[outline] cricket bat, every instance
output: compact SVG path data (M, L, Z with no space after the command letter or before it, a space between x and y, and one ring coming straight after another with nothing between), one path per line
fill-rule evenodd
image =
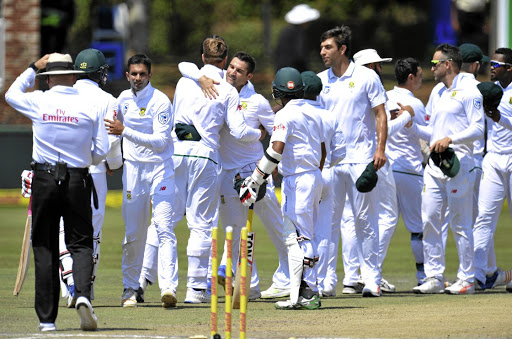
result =
M13 295L18 296L20 292L26 277L28 270L30 259L31 237L32 221L32 217L31 204L32 198L30 198L27 216L24 234L21 252L18 270L14 290Z
M254 203L249 208L246 227L248 232L247 241L247 261L248 265L247 269L246 288L247 300L249 296L251 278L252 274L252 268L254 257L254 251L255 239L254 232L252 232L252 224ZM238 264L236 272L234 290L233 288L232 307L234 309L240 309L241 282L241 252L242 250L240 246L238 261Z

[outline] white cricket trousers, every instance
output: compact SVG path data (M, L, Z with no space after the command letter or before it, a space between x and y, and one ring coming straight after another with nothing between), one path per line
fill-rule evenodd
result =
M459 260L459 266L457 278L472 283L474 279L474 268L473 264L474 256L472 222L473 195L474 179L475 173L470 171L474 165L473 158L466 156L460 158L460 171L453 179L445 176L435 177L428 165L424 174L424 189L422 195L422 217L423 223L424 265L426 277L435 277L444 281L445 254L442 236L442 227L446 214L446 209L449 208L449 223L455 239Z
M162 291L169 289L175 290L174 283L171 278L177 261L176 250L176 237L174 233L174 224L172 219L174 204L175 179L173 161L170 159L162 163L149 163L130 161L126 160L123 169L123 196L122 213L125 224L125 238L123 244L123 257L122 261L123 283L125 288L132 288L136 290L139 286L139 279L142 266L148 226L150 217L157 231L159 242L158 256L159 266L159 286ZM149 213L152 203L152 215Z
M361 257L361 273L364 283L370 288L376 290L380 284L381 274L379 267L379 226L378 222L379 214L377 208L379 204L378 188L366 193L361 193L356 188L355 183L368 164L356 163L336 165L333 169L333 176L337 178L334 181L333 189L335 196L338 200L335 204L335 208L338 209L345 204L345 196L347 198L352 210L354 217L354 225L357 244L357 250ZM343 228L347 225L343 225L342 232L343 233ZM354 283L346 283L352 285Z
M187 248L188 263L187 288L206 289L212 241L212 228L217 226L219 217L219 176L222 168L219 163L207 157L190 155L174 155L173 160L175 165L176 181L176 187L175 212L173 216L173 223L178 223L186 213L187 223L190 233Z
M512 197L512 154L505 154L489 153L484 157L483 164L483 172L480 187L478 211L478 215L473 229L475 256L475 278L481 282L485 283L487 275L492 275L497 270L495 253L494 248L494 236L497 224L504 202L505 197L507 199L509 210L512 215L512 205L511 201Z
M331 168L327 167L322 169L322 177L323 185L320 202L318 219L314 227L315 233L316 243L318 247L318 254L319 258L315 268L316 271L318 284L320 291L334 291L336 286L332 279L328 276L328 272L330 256L332 230L333 226L332 222L333 212L333 202L332 181Z

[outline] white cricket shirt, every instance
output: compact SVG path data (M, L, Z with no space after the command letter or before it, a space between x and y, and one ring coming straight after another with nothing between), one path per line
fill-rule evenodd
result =
M218 152L220 145L220 131L226 122L232 136L236 139L245 142L258 141L261 135L260 130L249 127L246 123L239 109L239 98L237 90L222 79L223 71L212 65L206 65L200 70L201 74L220 82L216 87L219 94L215 99L206 99L197 81L184 77L179 80L175 91L174 104L175 123L182 123L192 125L196 128L201 137L201 141L186 141L178 140L173 132L176 143L176 155L193 155L206 157L218 162L219 158Z
M117 106L117 100L109 93L102 90L96 82L89 79L80 79L82 80L77 80L74 86L78 91L90 101L94 101L96 105L101 111L100 116L102 116L101 121L104 125L103 118L106 118L112 120L116 114ZM114 135L108 135L110 150L105 161L109 162L109 156L113 153L116 148L120 148L121 137ZM106 173L106 168L105 163L101 162L100 164L90 166L90 173ZM110 167L114 169L116 168Z
M376 132L376 121L375 114L372 109L377 106L386 102L386 93L378 76L373 70L363 66L357 66L351 61L349 66L345 73L339 78L334 74L331 68L318 74L323 84L323 89L319 96L319 100L323 107L335 113L346 141L347 154L342 163L367 163L371 161L376 150L375 136Z
M279 172L284 176L288 176L318 169L320 165L321 155L321 143L326 141L321 118L316 108L306 103L305 99L294 99L287 103L281 110L276 113L272 136L270 142L279 141L285 143L282 159L278 166Z
M473 74L464 72L462 72L458 75L462 78L460 80L463 86L475 86L475 87L480 83L475 77ZM474 141L474 147L473 154L476 155L478 154L483 156L485 146L485 142L483 136L480 138Z
M134 94L132 89L125 90L118 96L118 108L119 118L123 123L125 128L122 134L123 138L123 155L126 160L144 162L162 162L172 157L174 149L171 134L173 124L172 105L168 97L160 91L152 87L150 82L144 89Z
M259 139L247 142L240 141L233 137L226 124L220 131L220 147L219 151L223 169L231 169L240 168L250 163L258 162L261 158L263 154L263 147ZM275 116L268 101L261 95L256 93L252 83L248 82L241 90L239 94L240 102L237 114L242 114L248 126L258 130L260 125L263 125L268 133L272 134Z
M394 133L389 133L387 141L386 154L394 170L407 172L408 173L419 174L423 173L422 161L423 157L420 144L420 138L414 129L405 127ZM415 113L413 120L413 124L427 125L425 119L426 113L425 108L422 102L414 96L412 92L405 88L395 86L393 89L387 92L388 99L387 106L392 105L397 106L397 102L403 105L410 105L413 109Z
M503 88L503 95L498 109L500 112L501 116L500 120L496 123L489 118L487 118L488 128L487 151L489 152L501 154L512 154L512 83L505 88L502 87L498 80L496 84Z

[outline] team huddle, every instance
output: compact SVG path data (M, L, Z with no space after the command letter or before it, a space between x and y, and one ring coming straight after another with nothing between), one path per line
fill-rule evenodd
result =
M251 84L256 64L251 56L241 51L228 60L228 45L219 35L206 38L201 45L203 68L185 62L178 64L182 77L177 84L173 101L151 85L151 59L139 53L128 59L126 77L131 86L116 98L101 89L106 82L106 60L100 51L88 49L79 53L73 65L70 55L55 54L44 56L18 77L5 96L9 104L34 121L33 171L23 172L23 196L31 196L33 213L33 244L36 267L36 308L42 332L55 330L60 282L68 307L77 308L83 330L95 330L98 322L91 305L100 254L101 233L107 192L106 173L123 167L123 193L122 214L125 225L122 264L123 280L122 307L134 307L143 302L145 289L158 281L163 308L176 307L178 280L177 240L173 229L185 216L190 233L187 246L188 261L185 303L210 303L212 230L221 218L223 228L233 227L233 258L237 259L241 228L246 224L250 207L259 216L278 253L278 265L268 289L260 290L257 266L253 264L249 299L290 297L274 304L276 310L319 309L322 298L335 296L338 279L336 268L340 237L344 270L342 293L379 298L383 292L393 293L397 288L381 276L386 254L400 214L410 235L410 245L416 263L417 293L469 294L503 285L512 293L512 272L497 269L492 238L505 197L511 199L509 163L512 159L512 49L498 48L490 61L476 45L438 45L430 65L437 83L426 106L412 94L422 86L422 68L415 58L398 59L395 64L396 87L386 92L380 78L383 62L391 62L370 48L351 55L351 28L342 25L322 33L320 54L327 69L319 74L287 67L279 69L272 83L272 96L281 106L275 109ZM457 279L452 284L444 279L447 228L451 226L460 258ZM479 83L475 78L481 62L491 62L491 82ZM51 90L25 93L37 76L45 76ZM225 284L227 254L225 250L217 274L220 285ZM281 204L276 198L274 180L277 171L282 175ZM269 133L271 141L265 151L260 141ZM59 119L47 119L53 111Z

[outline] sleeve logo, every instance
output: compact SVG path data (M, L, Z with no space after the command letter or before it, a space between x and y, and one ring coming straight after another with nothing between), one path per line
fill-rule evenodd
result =
M473 102L474 107L478 110L480 110L482 106L481 101L480 99L474 99Z
M163 125L167 124L169 121L169 113L167 112L162 112L158 114L158 121Z

